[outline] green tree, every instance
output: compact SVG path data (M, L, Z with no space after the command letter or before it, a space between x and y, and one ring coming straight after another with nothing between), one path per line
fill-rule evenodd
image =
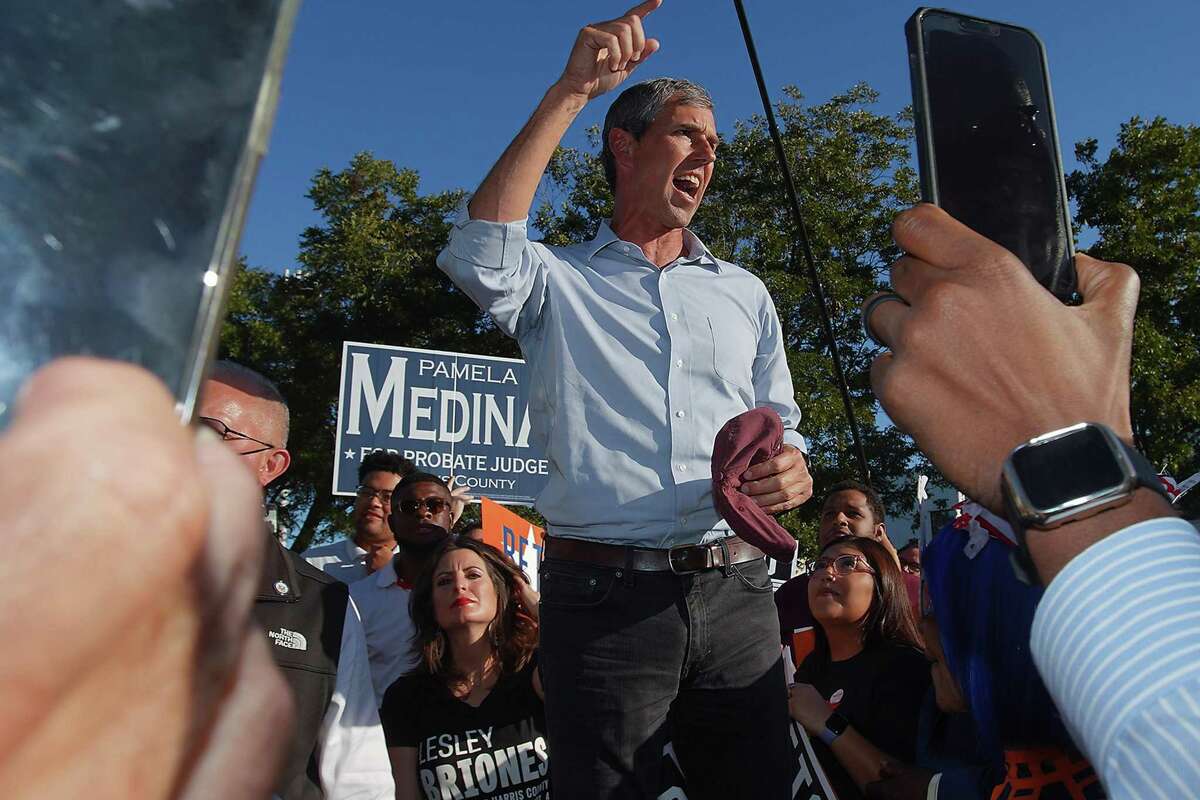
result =
M900 255L890 237L891 218L918 199L915 174L909 165L910 115L891 117L872 111L878 94L862 83L824 103L806 106L798 89L787 87L776 113L819 269L873 475L871 480L883 493L890 509L899 510L912 506L913 466L924 463L910 441L893 427L875 425L877 404L869 385L869 364L877 351L864 340L858 320L862 300L885 283L887 267ZM816 306L798 247L765 117L735 122L732 133L724 134L713 179L692 227L718 257L732 261L761 277L773 297L785 329L788 357L812 457L811 467L818 488L857 475L850 434L827 349L821 335ZM549 243L562 244L593 236L599 221L612 213L612 200L598 159L599 132L591 130L591 151L560 147L548 169L535 222ZM817 507L814 501L780 519L800 540L805 553L815 549Z
M1200 126L1171 124L1161 117L1148 121L1135 117L1121 125L1116 144L1105 161L1099 160L1097 140L1090 139L1076 145L1076 156L1082 167L1067 176L1068 191L1077 203L1076 225L1094 229L1100 238L1088 251L1097 258L1130 264L1141 278L1141 293L1134 331L1131 408L1134 433L1138 444L1157 467L1181 478L1200 470Z
M272 487L269 500L287 499L281 521L296 532L295 550L347 530L346 505L330 494L342 341L350 340L511 356L518 351L435 266L436 255L448 237L450 221L463 192L420 193L417 173L361 152L343 171L319 170L308 193L323 221L302 233L298 273L274 275L255 269L242 269L235 282L222 337L222 355L260 370L277 382L291 406L293 467Z

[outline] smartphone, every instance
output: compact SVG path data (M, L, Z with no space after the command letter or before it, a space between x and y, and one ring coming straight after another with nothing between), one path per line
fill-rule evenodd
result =
M182 418L189 419L209 359L215 348L235 253L259 160L265 151L298 0L268 0L95 3L86 0L63 0L53 3L10 3L0 35L5 61L0 84L0 302L0 429L7 424L16 392L30 373L57 356L83 354L131 361L157 374L175 394Z
M919 8L906 23L922 200L938 205L961 222L1014 253L1042 285L1064 302L1077 302L1073 238L1044 45L1030 29L945 10Z

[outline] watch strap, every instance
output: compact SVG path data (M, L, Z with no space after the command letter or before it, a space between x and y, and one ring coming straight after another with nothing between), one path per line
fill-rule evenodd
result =
M833 742L849 727L849 719L835 711L826 719L823 729L819 732L818 737L826 746L832 746Z
M1121 444L1134 469L1138 486L1150 489L1157 493L1170 503L1172 499L1169 492L1159 477L1158 473L1151 462L1139 451L1122 441Z

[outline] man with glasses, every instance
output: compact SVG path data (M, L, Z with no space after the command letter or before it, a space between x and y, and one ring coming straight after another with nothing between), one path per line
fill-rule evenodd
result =
M824 549L835 537L847 535L871 538L878 541L894 554L895 550L886 533L884 506L878 493L868 485L852 480L836 483L827 494L823 502L818 532L818 549ZM784 582L774 596L780 624L781 641L786 646L794 646L793 635L798 629L811 628L814 623L808 606L807 589L810 571Z
M263 629L275 661L290 688L296 712L284 765L274 793L285 800L356 798L382 800L393 797L394 786L371 687L364 636L359 617L344 586L288 550L267 533L264 525L265 553L253 617ZM289 421L288 406L276 387L259 373L229 361L217 362L203 388L197 414L198 422L217 432L264 488L285 472L291 462L287 444Z
M413 463L397 454L380 450L369 454L363 459L358 468L358 487L352 514L353 532L350 538L310 548L303 553L303 557L310 563L346 584L351 584L366 577L387 562L397 549L396 541L388 524L393 490L402 478L414 470Z
M385 691L398 677L417 665L417 654L412 641L415 630L409 611L409 599L413 583L436 546L445 539L452 524L451 492L439 477L425 473L415 472L409 474L396 485L391 498L390 526L399 545L398 553L371 576L353 584L349 592L361 614L376 704L380 704Z
M290 465L291 457L286 448L290 419L288 408L282 396L271 382L256 372L234 362L222 360L215 363L210 378L205 384L196 419L198 423L211 428L237 453L243 457L243 462L254 474L260 485L265 487L285 472Z

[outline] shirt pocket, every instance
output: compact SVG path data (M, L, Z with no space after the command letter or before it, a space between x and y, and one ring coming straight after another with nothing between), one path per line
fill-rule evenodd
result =
M753 366L757 353L758 340L757 333L736 311L731 310L729 318L707 316L707 333L712 355L712 367L715 374L722 380L740 390L744 394L753 396Z

